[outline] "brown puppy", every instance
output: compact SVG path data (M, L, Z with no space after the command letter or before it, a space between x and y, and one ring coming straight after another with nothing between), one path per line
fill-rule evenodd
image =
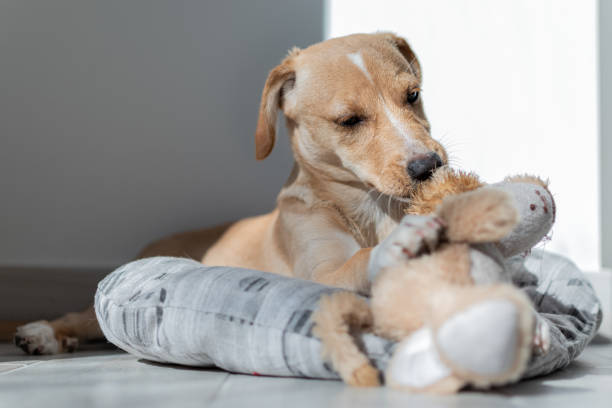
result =
M303 50L295 49L269 74L263 92L255 139L257 160L265 159L270 153L275 141L277 112L281 108L286 118L295 160L293 171L279 195L277 208L269 214L240 221L225 229L189 232L161 240L147 247L138 257L161 255L191 256L209 265L224 265L250 268L303 278L367 293L373 276L382 268L400 264L407 256L397 242L408 241L412 232L398 224L420 182L428 179L435 169L447 163L447 154L441 145L431 137L421 98L421 68L406 40L389 33L353 35L329 40ZM84 312L70 314L51 322L40 321L18 328L15 343L29 353L54 353L72 349L79 341L102 336L91 308ZM393 230L394 244L385 239Z
M446 153L439 143L431 138L420 95L421 71L418 62L405 40L390 34L351 35L327 41L302 50L292 50L280 65L271 71L264 88L256 136L256 156L262 160L271 152L274 142L277 111L281 107L286 117L296 163L291 176L279 195L277 209L270 214L237 222L203 258L204 264L242 266L294 276L366 292L369 286L366 272L371 248L378 244L396 225L418 182L428 178L434 169L446 163Z

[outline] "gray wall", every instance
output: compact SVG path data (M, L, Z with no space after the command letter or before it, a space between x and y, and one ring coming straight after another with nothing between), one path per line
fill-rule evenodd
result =
M292 163L285 134L267 161L255 162L253 139L260 93L266 76L292 45L305 46L323 39L323 1L277 0L238 1L68 0L7 0L0 2L0 265L106 267L129 260L144 243L168 233L217 223L270 210Z
M601 188L602 200L601 204L602 224L602 266L612 269L612 150L612 1L606 0L600 0L599 5L600 71L600 119L601 127L600 132L601 138L600 151L601 173Z

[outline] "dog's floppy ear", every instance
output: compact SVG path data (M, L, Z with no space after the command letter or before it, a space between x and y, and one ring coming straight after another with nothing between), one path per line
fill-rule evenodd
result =
M415 54L412 50L407 41L403 38L389 32L387 39L393 44L409 63L414 73L420 81L421 79L421 69L420 64Z
M293 57L300 51L295 47L282 62L270 72L263 89L255 138L256 160L264 160L270 153L274 145L276 133L276 126L278 109L282 108L284 94L293 87L295 80L295 71L293 65Z

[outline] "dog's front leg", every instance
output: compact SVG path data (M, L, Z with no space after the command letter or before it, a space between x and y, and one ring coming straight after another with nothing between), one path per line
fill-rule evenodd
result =
M444 229L443 222L434 216L409 215L404 217L395 229L384 240L374 247L359 249L355 241L345 238L341 240L337 231L334 238L330 236L312 236L307 247L295 264L296 276L306 276L310 279L321 283L357 291L364 294L369 294L371 283L380 271L386 268L400 265L410 259L436 248Z
M339 267L334 269L321 265L314 270L312 274L313 279L317 282L329 285L336 286L356 291L363 294L369 294L370 290L370 281L368 278L368 266L371 254L372 248L363 248L358 251Z

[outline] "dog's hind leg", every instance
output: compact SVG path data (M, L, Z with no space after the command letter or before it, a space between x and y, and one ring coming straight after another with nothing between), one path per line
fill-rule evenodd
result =
M105 339L97 321L93 305L85 310L80 312L68 313L61 317L51 321L41 320L32 322L17 328L14 338L14 343L28 354L54 354L74 351L80 343L91 340ZM170 256L192 258L199 261L205 252L228 227L229 223L212 228L185 232L161 239L146 246L135 259L140 259L155 256Z
M69 313L57 319L50 321L43 320L37 321L18 327L14 337L15 346L16 345L29 354L54 354L74 351L80 342L99 339L103 339L104 337L97 321L93 305L81 312Z

